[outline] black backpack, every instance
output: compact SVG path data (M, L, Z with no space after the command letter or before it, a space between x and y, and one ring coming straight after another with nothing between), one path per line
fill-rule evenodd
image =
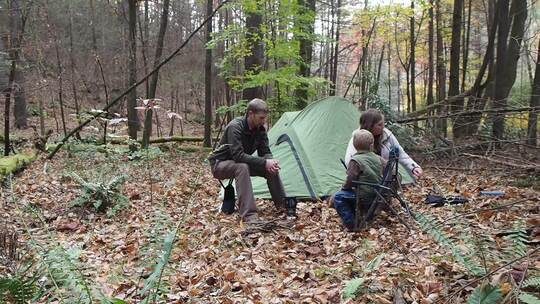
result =
M230 179L230 180L227 186L223 186L223 183L222 185L224 189L224 194L223 203L221 207L221 211L226 214L230 214L234 213L235 209L235 190L232 184L233 179Z

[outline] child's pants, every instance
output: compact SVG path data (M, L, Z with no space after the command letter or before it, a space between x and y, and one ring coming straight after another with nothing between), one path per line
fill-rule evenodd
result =
M339 216L340 216L344 226L351 229L354 225L355 215L356 193L352 190L341 190L336 193L334 197L334 206Z

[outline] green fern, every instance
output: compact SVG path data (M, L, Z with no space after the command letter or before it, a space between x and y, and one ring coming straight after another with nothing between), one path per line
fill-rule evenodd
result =
M532 277L527 279L523 282L522 287L525 288L531 287L536 289L540 289L540 277Z
M529 237L526 231L525 224L521 221L514 225L514 231L508 235L503 237L510 242L511 246L505 248L505 253L509 259L513 259L518 257L523 256L527 253L527 242L529 241Z
M466 303L471 304L493 304L497 303L502 297L501 291L500 289L489 284L485 284L477 287L473 292Z
M385 255L384 254L380 254L374 258L370 261L368 263L364 268L363 273L366 274L370 273L377 269L380 266Z
M427 215L421 214L417 214L416 218L421 227L423 231L429 234L442 246L450 250L455 260L464 267L471 273L476 276L480 276L485 274L485 271L478 262L474 260L475 252L470 252L463 255L462 250L445 232L438 228L438 221L432 217Z
M13 303L17 304L22 303L28 303L36 294L38 289L35 283L35 279L29 279L23 278L16 277L12 278L4 278L0 279L0 303Z
M172 251L174 242L176 235L176 230L169 232L164 241L163 254L159 262L154 269L152 273L145 282L143 289L138 293L142 296L150 292L142 303L147 303L151 300L152 296L154 297L153 301L154 303L157 296L158 289L159 290L164 269L169 261ZM153 295L151 290L155 290Z
M357 297L362 291L363 284L367 281L367 279L360 277L351 280L347 283L343 291L343 299L353 299ZM368 262L362 271L362 276L370 273L377 269L381 264L384 257L384 253L380 254Z
M62 287L58 292L60 297L69 299L79 303L91 303L96 296L94 295L81 271L82 267L78 261L81 251L79 248L75 247L66 250L60 246L56 246L44 254L42 273L47 269L48 276L52 284L59 288Z
M533 295L525 292L521 292L519 296L519 300L524 303L527 304L540 304L540 299Z
M71 203L76 206L81 206L85 204L91 204L99 213L104 211L111 206L114 214L117 210L119 205L121 208L129 199L120 193L120 187L127 179L127 175L123 174L114 177L107 182L90 182L85 180L74 172L68 175L81 187L81 192L79 197Z
M359 293L361 288L366 280L367 279L361 278L357 278L350 280L346 285L343 292L343 297L346 301L348 299L352 299L356 298Z

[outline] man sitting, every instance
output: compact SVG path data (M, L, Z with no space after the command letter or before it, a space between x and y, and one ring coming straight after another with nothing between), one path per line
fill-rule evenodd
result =
M238 196L239 213L244 222L253 222L258 220L257 211L250 176L258 176L265 177L273 200L276 207L281 208L285 207L285 191L279 175L280 168L278 160L273 159L269 147L267 133L264 125L268 115L267 103L260 99L253 99L248 103L245 116L236 118L227 125L219 146L211 155L209 159L213 176L219 179L227 179L234 178ZM296 206L287 206L294 211ZM251 155L256 151L258 156Z
M334 199L334 206L339 216L341 217L343 225L350 231L353 229L355 217L356 192L353 188L353 181L357 180L360 181L379 184L382 179L382 175L385 165L385 160L373 152L374 137L368 130L360 129L353 132L353 145L357 152L352 157L347 167L347 177L342 189L335 194ZM370 186L360 186L359 192L361 196L359 200L361 204L364 208L369 208L369 204L372 202L376 195L375 191Z

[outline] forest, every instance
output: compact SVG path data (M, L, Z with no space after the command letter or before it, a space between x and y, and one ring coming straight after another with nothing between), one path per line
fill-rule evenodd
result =
M130 0L0 0L0 100L3 104L0 169L0 303L540 303L540 152L538 116L540 109L540 3L535 0ZM371 108L382 114L384 127L413 165L399 174L399 200L388 200L389 207L353 233L344 228L336 196L349 171L343 157L354 129L364 129L361 119ZM227 188L216 172L212 156L227 143L229 128L242 116L251 134L251 100L263 99L268 109L264 126L267 146L278 163L287 198L295 197L295 216L287 216L260 192L257 178L251 179L260 221L251 224L244 218L239 177L235 176L238 213L224 213ZM377 146L381 142L373 127L374 152L389 160ZM373 201L381 204L388 198L381 196Z

